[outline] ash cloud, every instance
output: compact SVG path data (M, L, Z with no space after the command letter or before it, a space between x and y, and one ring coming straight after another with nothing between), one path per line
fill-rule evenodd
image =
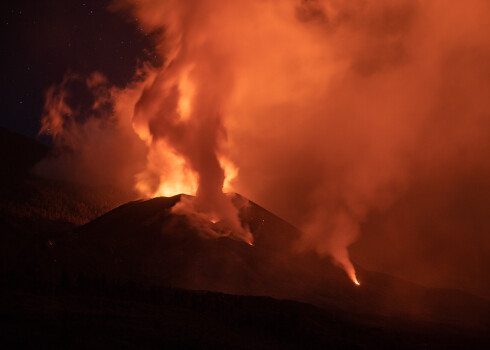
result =
M418 263L414 249L417 244L429 244L430 239L407 240L402 238L431 221L422 214L433 211L432 202L440 210L436 232L441 241L465 242L463 229L470 218L482 221L477 209L467 216L461 207L487 204L486 198L462 198L463 204L449 200L461 192L461 184L476 178L487 188L490 123L489 81L490 73L490 41L487 33L490 5L483 1L362 1L325 0L293 1L139 1L113 1L111 10L136 16L146 31L159 33L158 52L165 62L162 68L148 69L132 91L138 91L127 105L127 122L144 141L146 166L133 172L146 181L142 186L155 192L168 179L175 177L189 189L195 184L200 207L211 216L217 215L237 226L236 214L221 189L225 180L224 157L238 168L238 175L231 183L232 189L257 202L300 227L305 234L297 247L332 256L352 277L353 268L349 255L349 245L360 263L383 271L386 264L399 265L409 259L412 270L401 274L417 280L417 271L423 270L424 282L438 274L438 265ZM454 265L453 257L460 256L456 243L443 253L433 246L423 253ZM411 219L401 227L387 223L402 217ZM440 192L422 191L439 183L446 184ZM476 263L467 260L461 270L475 270ZM483 258L489 249L486 241L483 252L469 249ZM440 196L431 202L426 196ZM444 229L453 225L461 230Z
M51 136L55 146L53 155L36 165L36 172L44 176L96 186L111 185L125 192L125 196L134 194L134 173L144 169L144 160L147 152L143 143L132 130L130 116L124 112L126 104L131 104L135 97L134 91L130 88L124 91L111 86L103 75L96 72L85 78L69 71L60 84L49 88L46 93L45 104L40 133Z

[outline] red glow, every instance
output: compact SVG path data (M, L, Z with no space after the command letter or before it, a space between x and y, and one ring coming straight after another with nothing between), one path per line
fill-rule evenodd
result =
M113 113L106 117L117 126L112 129L91 114L77 123L76 112L66 102L68 80L82 78L69 76L58 86L48 90L41 132L50 133L58 144L73 151L46 165L67 170L66 178L87 176L89 181L110 183L133 189L142 197L167 196L183 193L196 195L196 201L176 208L181 212L209 225L215 220L225 222L237 238L249 244L253 242L252 234L240 223L237 210L225 193L236 191L268 208L299 227L303 233L299 246L334 258L355 284L359 285L348 249L359 237L362 225L372 211L383 211L403 196L407 190L429 178L437 179L452 175L463 164L486 176L488 155L489 67L490 48L488 34L490 4L480 0L458 1L297 1L214 0L188 1L115 0L110 8L136 17L145 31L159 33L157 49L164 63L160 68L143 64L133 82L122 89L111 86L103 76L95 72L85 82L96 97L94 109L108 101L114 103Z

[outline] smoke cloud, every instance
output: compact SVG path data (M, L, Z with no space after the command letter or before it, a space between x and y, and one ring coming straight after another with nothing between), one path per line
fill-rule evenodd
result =
M225 221L240 239L251 242L250 233L240 225L236 210L222 191L233 190L257 202L300 227L304 233L298 249L312 249L323 255L329 255L356 280L348 249L357 239L373 213L389 213L399 202L418 189L443 179L447 184L446 197L467 173L447 171L461 166L488 175L490 117L490 42L488 35L490 4L482 0L452 1L374 0L233 1L215 0L186 1L120 0L112 3L110 10L135 16L147 32L160 33L157 49L165 63L160 67L143 66L134 81L125 89L112 89L102 77L93 76L85 83L96 98L89 118L73 121L73 108L64 102L66 80L56 89L49 89L42 132L50 131L60 145L70 146L72 154L50 162L61 163L63 169L85 168L85 172L101 172L101 178L114 176L142 195L196 194L196 201L185 209ZM376 258L370 246L357 255L376 268ZM93 114L107 104L113 106L103 119ZM377 241L387 250L386 239ZM105 172L107 161L113 171ZM419 197L421 207L428 205Z

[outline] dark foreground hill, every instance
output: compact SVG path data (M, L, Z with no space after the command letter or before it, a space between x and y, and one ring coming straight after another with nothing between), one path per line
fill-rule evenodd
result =
M205 290L244 295L263 295L284 299L292 299L316 304L322 307L336 307L359 314L374 314L407 317L421 320L460 324L471 326L490 325L490 302L461 292L428 289L385 275L359 269L358 276L362 284L360 287L354 285L340 268L333 265L329 259L319 257L312 253L300 253L295 248L299 233L297 229L254 203L241 208L241 220L250 227L255 239L254 246L226 237L207 239L190 224L186 217L170 213L172 206L179 201L180 195L169 198L162 197L144 201L130 202L77 229L52 239L54 243L51 251L58 264L68 271L88 273L94 271L124 281L136 281L150 285L169 286L194 290ZM243 198L237 195L234 200L243 202Z
M7 339L15 342L17 331L29 329L36 342L52 342L62 347L115 346L152 348L155 344L183 347L193 344L239 348L331 347L336 348L463 348L470 344L472 348L486 348L489 344L490 306L488 301L457 291L428 289L384 275L359 269L361 287L357 287L327 259L295 251L294 243L299 233L295 228L253 203L241 210L242 220L248 223L255 238L255 247L227 237L215 239L205 238L190 225L186 217L172 214L170 210L181 196L128 203L79 228L49 235L38 241L37 267L30 280L16 285L15 265L10 267L3 280L14 287L5 299L3 314Z
M254 203L241 208L241 220L250 227L255 239L255 247L226 237L207 239L182 216L172 214L170 210L180 196L127 203L82 226L66 219L76 215L77 206L62 205L62 215L54 216L32 209L20 214L11 208L44 208L50 214L50 204L58 191L66 203L78 203L77 189L54 181L46 185L31 172L24 176L15 175L15 192L4 184L0 220L0 277L2 281L0 305L0 341L4 348L189 348L352 348L356 349L379 348L489 348L490 306L488 301L458 291L428 289L385 275L367 271L357 266L361 287L356 287L343 272L328 260L311 253L299 253L294 246L299 234L297 229ZM243 198L236 196L234 201L243 202Z
M388 323L383 320L363 322L353 315L334 309L323 309L307 304L264 297L240 296L200 291L189 291L170 288L144 288L140 284L111 282L103 278L89 278L81 274L72 285L66 278L52 291L29 293L9 290L1 299L0 335L3 348L98 349L151 349L155 348L250 349L411 349L488 349L489 341L481 332L429 323L416 323L400 320Z

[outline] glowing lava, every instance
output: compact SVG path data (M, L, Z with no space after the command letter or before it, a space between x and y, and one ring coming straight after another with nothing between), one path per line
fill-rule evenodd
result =
M347 260L342 263L338 264L344 269L348 276L352 281L355 285L360 286L360 283L357 278L355 269L353 265L350 261L351 260Z

